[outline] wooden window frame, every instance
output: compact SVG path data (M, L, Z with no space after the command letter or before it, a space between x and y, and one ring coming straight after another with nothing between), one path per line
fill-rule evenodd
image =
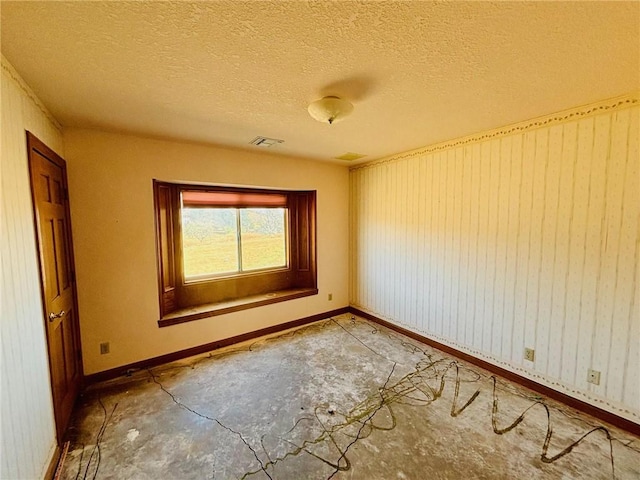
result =
M317 294L316 225L316 191L293 191L175 183L153 180L159 302L160 318L159 323L161 327L264 305ZM186 281L183 273L181 222L181 204L180 195L183 190L191 191L228 192L241 194L264 195L277 194L286 196L288 248L287 266L266 270L239 273L204 279Z

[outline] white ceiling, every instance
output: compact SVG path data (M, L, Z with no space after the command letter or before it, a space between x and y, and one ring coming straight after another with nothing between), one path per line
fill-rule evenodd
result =
M282 144L269 148L270 152L324 160L349 152L366 153L365 161L627 93L640 89L640 2L470 2L272 1L156 2L1 2L1 51L63 126L95 128L253 149L248 143L258 135L286 140ZM328 94L346 98L356 106L353 115L332 126L313 121L305 109L310 102Z

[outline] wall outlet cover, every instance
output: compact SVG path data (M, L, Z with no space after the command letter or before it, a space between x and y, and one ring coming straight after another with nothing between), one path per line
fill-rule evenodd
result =
M601 372L589 368L587 378L588 383L595 384L593 385L598 385L600 384L600 380Z
M524 351L524 359L533 362L535 359L535 350L530 348L525 348Z

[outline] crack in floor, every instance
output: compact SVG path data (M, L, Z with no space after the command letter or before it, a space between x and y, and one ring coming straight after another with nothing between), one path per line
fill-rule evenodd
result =
M267 471L265 465L262 461L257 454L256 450L250 445L240 432L236 431L225 425L218 420L215 420L219 425L229 431L238 436L241 440L249 449L260 465L261 469L269 478L273 480L271 476Z

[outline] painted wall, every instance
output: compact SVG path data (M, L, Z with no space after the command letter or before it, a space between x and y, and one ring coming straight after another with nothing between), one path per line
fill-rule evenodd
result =
M273 155L93 131L68 129L64 134L68 171L85 374L89 374L331 310L348 305L348 203L349 175L346 167ZM259 186L288 189L317 189L318 255L318 295L162 328L157 326L158 312L155 239L152 185L153 178L161 180ZM99 343L109 341L111 354L99 355ZM328 293L333 293L333 301L328 301Z
M59 125L44 107L7 61L2 56L1 103L0 236L0 262L2 266L0 290L0 414L1 420L0 479L25 479L42 478L52 458L57 443L50 386L43 310L40 295L40 285L30 189L25 130L29 130L59 154L63 154L63 140Z
M640 422L640 323L638 289L639 146L640 108L637 96L630 96L395 156L351 171L351 304L385 319L628 418ZM586 382L589 367L602 372L599 387ZM523 361L523 348L535 348L535 362Z

